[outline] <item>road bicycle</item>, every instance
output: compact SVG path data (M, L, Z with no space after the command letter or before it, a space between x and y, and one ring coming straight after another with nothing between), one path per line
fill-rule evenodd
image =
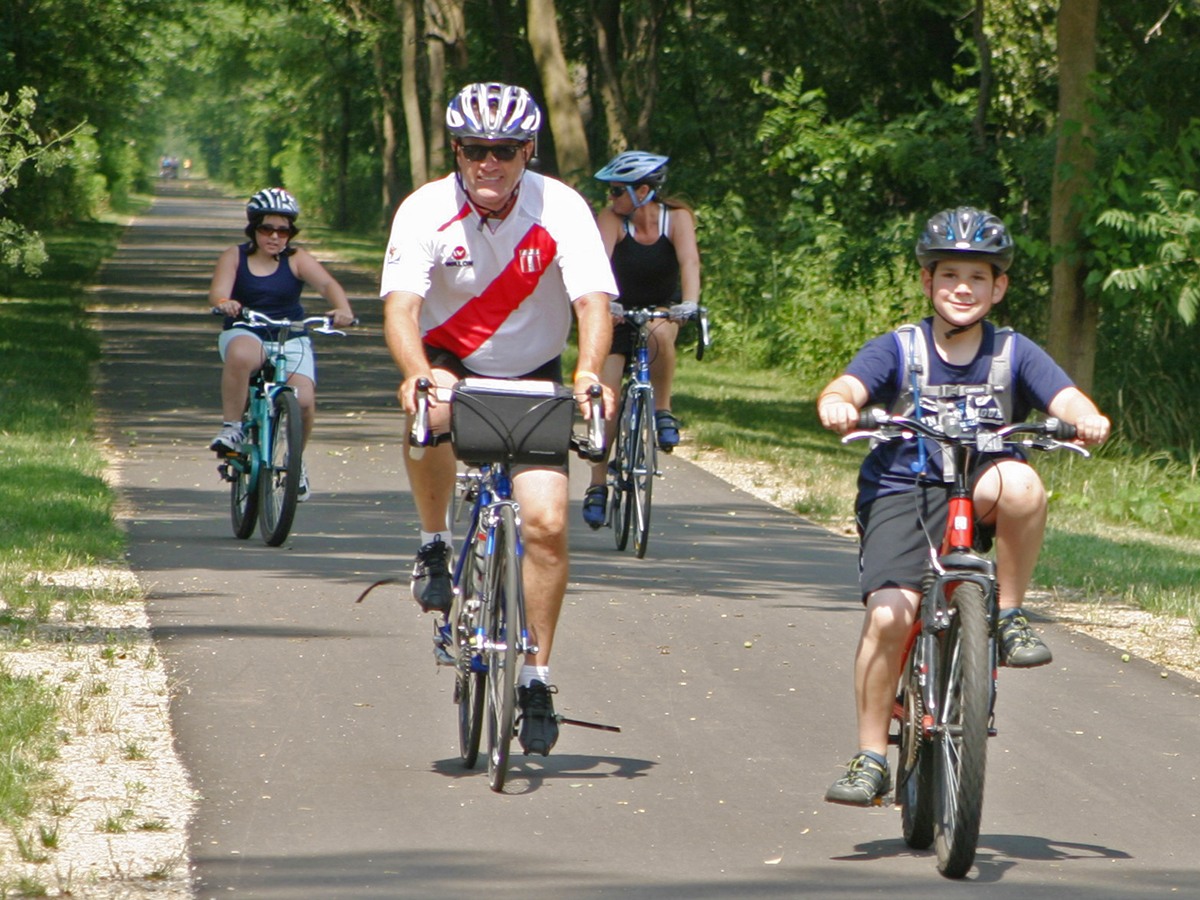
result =
M1086 457L1090 453L1073 442L1075 427L1056 419L1007 425L994 429L973 428L949 416L939 424L873 410L864 414L857 430L843 437L843 442L867 439L886 441L927 439L942 446L952 477L946 526L939 547L931 543L928 569L923 582L919 613L908 639L892 717L896 727L888 742L898 747L895 800L901 809L904 840L916 850L935 845L940 873L953 879L965 876L973 864L980 830L988 737L995 736L996 673L999 667L998 596L994 562L976 550L974 503L971 491L971 474L980 454L997 453L1007 449L1072 450Z
M262 539L270 546L280 546L286 539L294 522L302 467L303 429L300 407L293 388L286 383L286 342L311 333L344 336L345 332L334 329L329 316L313 316L300 320L274 319L254 310L244 309L232 327L251 328L264 336L267 360L251 377L248 397L242 421L242 442L237 451L218 449L220 476L230 484L231 517L234 536L244 540L252 534L257 523Z
M570 389L549 383L502 379L464 379L451 394L451 433L433 436L428 429L428 399L432 384L423 378L417 383L417 409L409 439L412 454L449 438L457 456L468 468L457 475L455 519L467 525L450 574L455 593L450 612L434 628L435 655L440 663L455 666L454 701L457 705L461 760L468 769L476 765L486 721L489 783L492 791L502 792L508 776L511 740L516 731L517 679L524 657L537 653L536 635L530 632L525 614L519 504L513 499L511 466L518 464L565 465L569 448L593 462L603 457L604 435L600 385L589 387L592 414L585 436L572 433L575 399ZM559 722L615 731L619 728L557 716Z
M650 321L673 318L671 310L647 309L623 310L623 319L636 329L634 351L627 357L618 407L617 430L607 476L610 500L607 524L612 525L617 550L626 550L631 532L634 538L634 550L637 558L644 558L648 545L654 477L662 475L657 466L657 450L654 395L650 377ZM709 342L707 311L702 306L694 313L700 327L695 357L701 361Z

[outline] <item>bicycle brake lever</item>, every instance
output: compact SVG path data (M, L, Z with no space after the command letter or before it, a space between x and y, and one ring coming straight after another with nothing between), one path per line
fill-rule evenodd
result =
M417 408L409 435L409 454L411 459L418 460L422 458L429 441L428 410L428 395L432 385L429 379L424 377L417 380L416 391Z
M596 382L588 387L587 392L590 402L590 414L588 438L587 458L592 462L599 462L603 460L605 453L605 431L604 426L603 391L601 385Z

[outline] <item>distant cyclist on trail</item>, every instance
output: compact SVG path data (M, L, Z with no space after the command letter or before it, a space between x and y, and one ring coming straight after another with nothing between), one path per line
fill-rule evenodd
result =
M1075 426L1081 442L1093 445L1107 440L1111 423L1053 360L1029 338L986 322L987 315L1005 294L1015 246L1003 222L987 212L965 207L941 211L930 219L916 246L922 287L935 312L913 329L887 334L868 342L817 398L822 425L843 435L857 427L861 409L876 404L912 416L914 394L920 393L920 409L935 409L939 385L985 386L970 399L969 417L993 426L1022 421L1036 408ZM919 449L909 442L880 444L866 457L860 472L856 515L860 539L860 585L866 613L856 654L854 674L859 748L845 774L827 790L826 801L869 806L890 791L891 778L886 759L889 724L906 640L917 611L929 547L925 533L940 534L944 526L948 500L939 454L932 450L922 466ZM999 635L1001 663L1014 668L1049 664L1052 652L1030 626L1021 608L1042 543L1047 513L1047 494L1035 470L1022 458L1007 451L993 455L975 474L974 491L982 531L995 538L1000 614ZM901 337L906 341L922 341L927 351L928 371L915 375ZM1002 391L995 391L993 359L1009 359L1003 375L1009 383Z
M253 194L246 207L248 241L226 249L219 257L209 290L209 305L226 315L217 347L224 362L221 384L223 425L209 449L237 451L242 440L241 417L246 405L250 376L262 366L270 352L254 329L233 325L244 307L274 318L304 319L300 297L305 283L316 290L333 306L328 313L336 327L352 325L355 318L343 287L308 251L290 245L299 230L295 223L301 208L288 191L273 186ZM315 415L315 357L310 339L304 335L286 341L288 382L294 388L301 410L305 445L311 433ZM311 495L306 468L301 473L298 500L307 500Z
M650 322L651 381L655 400L655 421L658 443L664 452L671 452L680 440L679 424L672 412L672 388L676 362L675 342L681 322L697 313L700 294L700 264L693 212L685 203L662 195L669 157L633 149L619 154L594 175L596 179L610 183L610 204L598 214L597 221L617 281L622 309L658 308L671 310L672 318ZM622 321L615 326L613 345L601 371L604 385L618 391L626 359L634 351L635 327ZM582 511L585 522L595 530L604 525L607 505L606 463L602 461L592 465L591 482L585 493Z
M447 106L446 121L457 166L454 173L419 188L404 201L394 218L381 280L387 345L403 375L398 397L410 418L417 410L417 380L427 377L439 388L431 394L430 425L435 434L449 430L448 390L462 376L523 377L563 382L561 355L574 317L578 326L578 362L572 381L583 408L611 342L610 300L617 288L587 201L560 181L527 170L542 119L541 110L524 88L497 83L468 84ZM566 467L517 466L512 483L520 506L526 610L538 652L527 659L517 682L521 711L519 739L526 753L548 754L558 737L549 664L556 627L568 581L568 479ZM454 539L447 518L455 486L456 462L450 445L431 447L418 460L405 453L405 463L420 521L421 544L412 572L412 594L424 610L446 613L452 605L449 567ZM605 414L613 415L614 393L604 390Z

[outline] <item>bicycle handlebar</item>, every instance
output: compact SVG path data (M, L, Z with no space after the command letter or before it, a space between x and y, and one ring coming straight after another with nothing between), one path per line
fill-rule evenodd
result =
M253 309L243 308L233 323L234 327L269 327L284 330L302 329L325 335L346 336L346 332L333 328L333 318L328 315L311 316L299 320L275 319ZM214 307L209 309L212 315L225 316L223 311ZM357 316L349 325L354 326L360 324Z
M711 345L707 308L703 306L697 306L693 312L683 316L674 311L687 304L679 304L665 310L654 308L624 309L617 301L613 301L614 306L620 309L619 315L628 323L639 329L650 321L666 319L681 321L693 319L697 321L699 332L696 349L696 360L702 360L706 349Z
M888 413L877 408L861 412L857 429L842 437L842 444L865 439L882 441L909 440L915 433L944 445L965 445L984 453L1000 452L1005 446L1017 446L1048 451L1062 448L1074 451L1085 457L1090 457L1090 453L1083 447L1073 442L1076 436L1076 429L1074 425L1053 417L1044 420L1015 423L995 428L966 429L960 421L952 420L943 428L934 426L927 421Z
M591 401L587 435L583 438L572 433L569 446L581 457L591 462L603 461L605 453L605 429L604 425L603 390L600 384L594 383L587 388L587 395ZM434 446L450 439L449 433L435 435L429 429L429 393L434 388L430 379L423 377L416 382L416 409L408 437L410 458L420 460L426 447Z

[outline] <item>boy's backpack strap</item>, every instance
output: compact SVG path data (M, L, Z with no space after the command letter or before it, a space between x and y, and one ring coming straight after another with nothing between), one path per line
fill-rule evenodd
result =
M894 330L893 335L898 345L899 365L897 379L897 396L888 412L893 414L910 416L919 413L917 399L919 395L925 394L928 385L929 360L927 343L923 332L919 325L905 324Z
M1013 408L1013 359L1015 339L1015 331L1010 327L995 328L992 363L989 378L989 383L995 399L1002 411L1005 422L1012 422Z

